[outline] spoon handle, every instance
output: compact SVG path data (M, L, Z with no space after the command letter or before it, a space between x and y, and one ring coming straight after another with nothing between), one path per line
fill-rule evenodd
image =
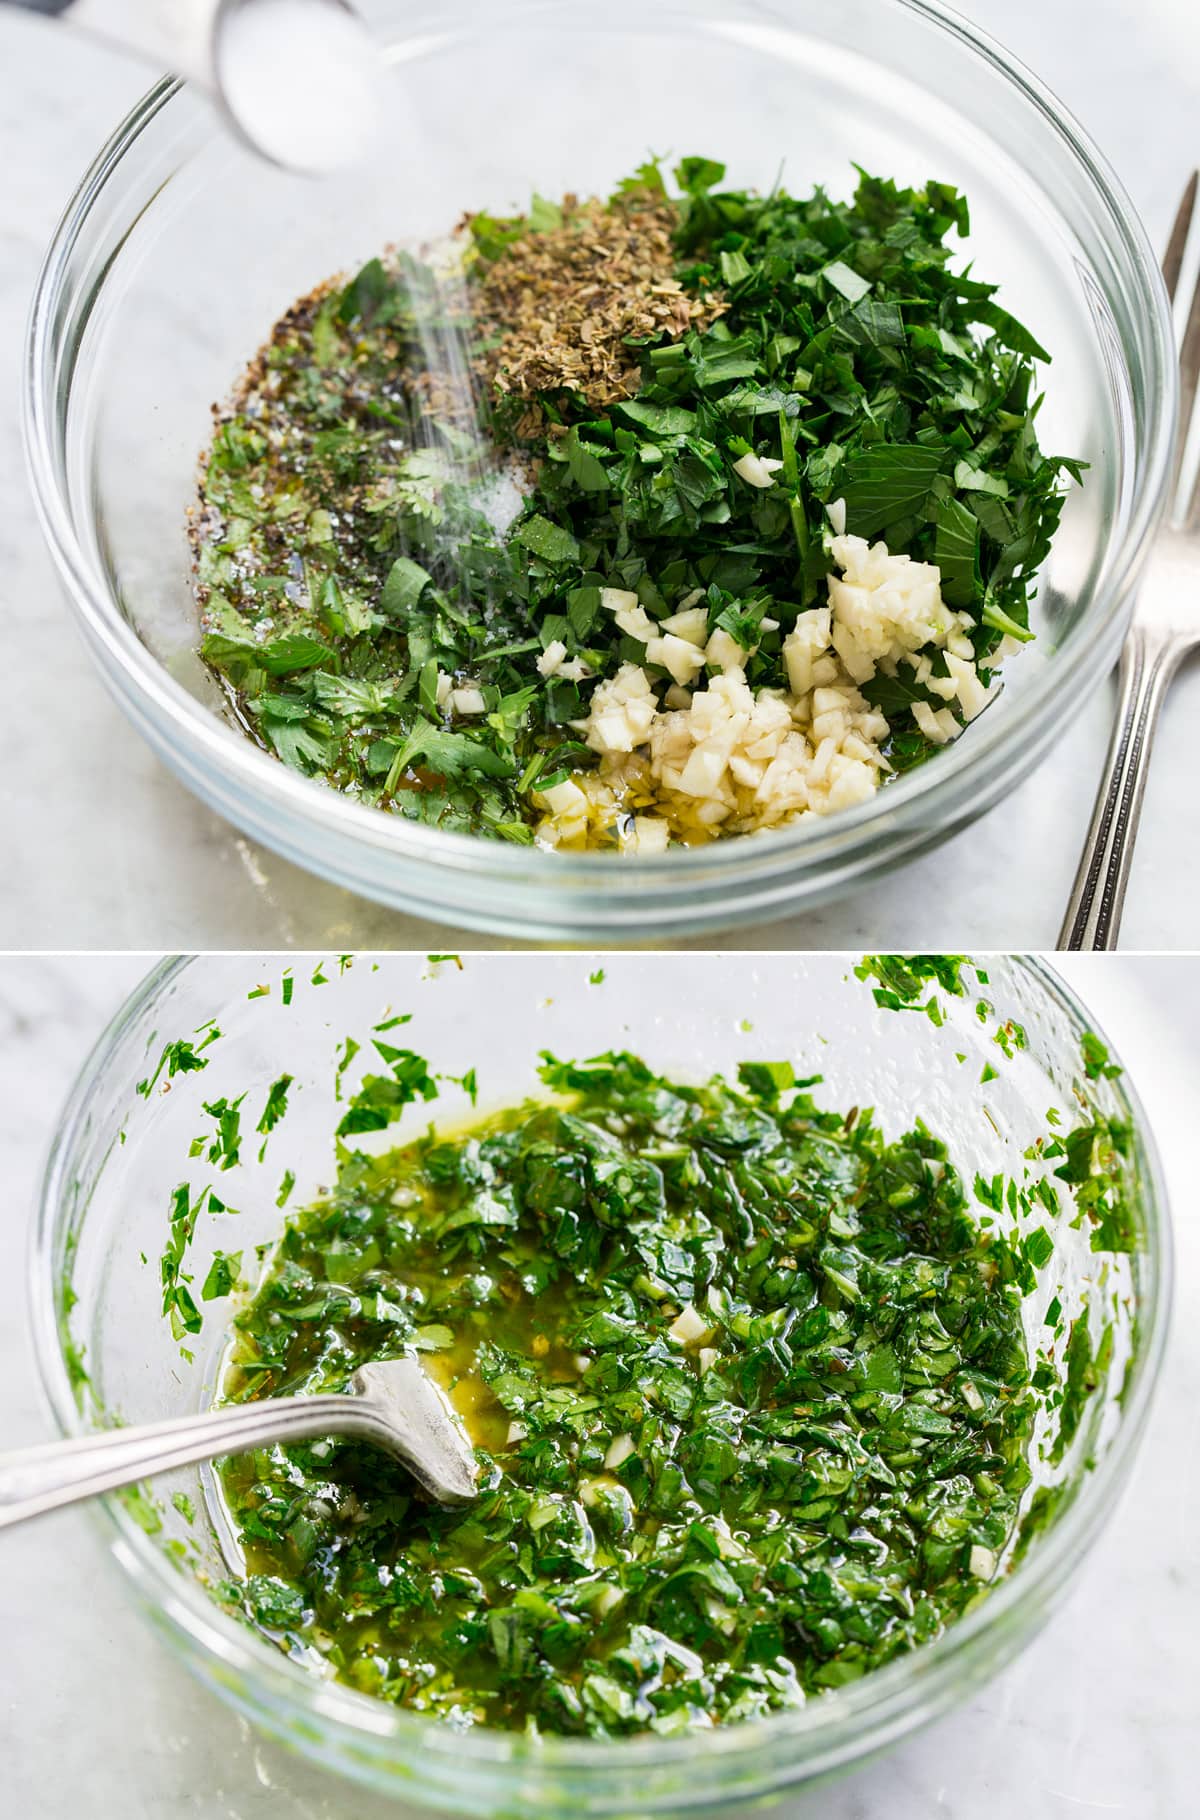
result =
M338 1434L379 1439L379 1417L370 1401L353 1395L333 1394L314 1397L267 1399L149 1425L112 1429L0 1456L0 1528L154 1475L222 1455Z
M1112 950L1116 948L1147 775L1150 750L1161 702L1187 645L1174 633L1134 621L1122 653L1118 715L1079 866L1057 945L1060 951Z

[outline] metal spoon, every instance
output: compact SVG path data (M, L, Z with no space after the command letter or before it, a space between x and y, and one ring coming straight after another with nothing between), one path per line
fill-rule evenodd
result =
M0 1528L159 1473L219 1456L337 1434L374 1442L404 1464L427 1497L441 1504L465 1504L476 1497L476 1457L460 1421L446 1397L414 1358L365 1365L352 1377L345 1393L258 1400L155 1424L109 1430L0 1456Z
M203 86L213 94L236 131L259 155L285 168L310 173L333 170L363 159L377 139L383 114L385 68L376 42L347 0L0 0L5 4L61 18L78 29Z

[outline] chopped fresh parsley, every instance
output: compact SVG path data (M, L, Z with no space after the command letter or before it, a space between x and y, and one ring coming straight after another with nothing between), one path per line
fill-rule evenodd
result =
M557 1103L527 1105L373 1159L343 1147L337 1189L291 1218L255 1298L238 1314L229 1396L332 1388L362 1361L418 1350L459 1397L481 1460L481 1498L465 1513L424 1504L400 1468L344 1440L241 1456L222 1469L249 1570L225 1595L287 1647L319 1643L335 1674L356 1688L455 1721L602 1737L652 1730L663 1735L763 1716L839 1687L932 1638L984 1592L1015 1529L1036 1405L1016 1278L1047 1259L1048 1234L1031 1232L1019 1253L973 1221L963 1184L938 1139L922 1127L890 1142L868 1116L820 1112L788 1061L743 1063L738 1084L681 1085L622 1053L575 1064L546 1057L542 1074ZM422 1091L421 1065L403 1051L351 1106L373 1130L392 1113L392 1083Z
M384 1129L400 1117L405 1107L419 1097L428 1101L438 1097L437 1085L424 1059L409 1049L397 1048L376 1039L373 1045L388 1068L388 1074L367 1074L337 1128L339 1137Z
M258 1133L265 1136L272 1132L287 1111L289 1091L293 1083L293 1076L285 1073L276 1079L269 1088L266 1101L256 1127Z
M751 689L788 687L781 644L799 615L826 598L828 504L845 500L848 530L940 567L945 603L972 616L972 660L986 683L1002 640L1028 640L1030 599L1077 462L1041 453L1037 437L1039 342L996 303L996 288L954 261L952 240L970 229L966 200L938 181L912 190L864 173L851 200L727 188L722 163L691 156L678 165L676 196L652 160L586 217L592 232L610 226L631 294L607 296L582 328L573 295L553 298L571 331L530 333L502 262L522 245L551 289L561 264L537 248L572 230L563 208L537 197L526 218L473 217L463 284L449 290L410 253L372 259L345 288L324 287L288 312L242 384L208 451L194 533L204 657L237 700L243 722L279 760L387 811L443 829L528 844L553 785L597 762L578 732L596 684L628 660L646 666L660 705L673 679L601 605L601 588L624 589L658 623L688 601L743 646ZM878 672L862 688L892 729L886 760L898 774L935 752L913 709L945 710L946 660L938 653L932 674ZM635 254L642 222L667 223L669 307L644 279ZM734 466L746 455L775 464L769 485L750 484ZM434 344L455 347L445 371L428 366ZM616 846L617 820L587 837Z
M222 1036L220 1030L214 1025L205 1026L200 1043L195 1044L184 1038L165 1044L153 1074L137 1083L136 1092L147 1098L157 1084L165 1069L169 1080L180 1074L202 1070L208 1066L209 1058L201 1052Z

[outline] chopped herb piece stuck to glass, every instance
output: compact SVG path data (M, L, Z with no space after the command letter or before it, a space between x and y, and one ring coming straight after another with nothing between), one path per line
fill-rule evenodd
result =
M954 738L994 697L999 664L1029 638L1029 604L1077 462L1041 454L1035 431L1039 344L994 301L995 286L953 270L948 237L969 229L965 200L938 182L913 191L864 174L851 201L725 189L722 164L689 157L677 169L678 195L650 160L607 201L536 198L526 217L467 216L446 246L374 259L346 286L323 285L284 316L217 425L192 526L205 658L227 685L243 725L278 759L366 803L444 829L518 842L647 853L847 809Z

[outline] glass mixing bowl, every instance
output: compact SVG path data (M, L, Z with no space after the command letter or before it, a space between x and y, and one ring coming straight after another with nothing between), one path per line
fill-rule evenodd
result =
M114 133L69 205L47 257L34 305L27 360L27 442L41 517L93 656L124 710L172 769L212 807L296 863L398 909L509 935L620 944L764 919L831 896L928 848L1011 792L1111 667L1126 625L1132 588L1162 507L1177 406L1168 304L1154 259L1121 186L1078 126L1028 71L934 0L541 0L384 0L363 8L387 48L395 100L373 168L315 182L273 171L229 140L201 94L160 83ZM440 832L352 803L264 754L226 720L223 698L198 659L184 516L211 427L210 412L293 299L393 242L442 235L467 207L506 211L539 193L605 193L652 150L723 157L736 184L851 187L854 162L912 184L934 176L963 188L971 203L975 269L1003 281L1002 300L1054 353L1040 425L1043 447L1088 461L1087 483L1070 498L1033 618L1038 640L1007 667L1003 695L954 747L851 812L780 832L630 862L612 854L562 855Z
M606 956L604 983L590 985L588 957L467 956L463 970L405 955L325 964L326 984L311 984L307 961L288 1005L280 993L280 957L211 957L157 966L101 1039L70 1095L44 1179L33 1266L33 1310L38 1358L58 1424L69 1433L117 1418L145 1422L207 1407L216 1387L231 1303L208 1303L187 1363L162 1318L159 1265L173 1192L183 1179L195 1194L211 1181L237 1213L201 1216L187 1264L200 1284L217 1246L245 1251L275 1238L283 1218L275 1199L285 1168L295 1172L294 1206L331 1180L335 1058L348 1034L363 1040L346 1088L368 1060L371 1029L389 1014L412 1012L403 1036L442 1074L477 1066L482 1107L536 1092L539 1051L572 1057L628 1046L654 1066L697 1079L746 1059L791 1059L829 1106L872 1105L887 1136L900 1135L920 1115L945 1140L964 1177L1021 1174L1027 1147L1050 1134L1047 1108L1061 1108L1064 1132L1080 1117L1080 1092L1129 1129L1126 1187L1135 1237L1130 1254L1094 1253L1061 1182L1062 1214L1029 1222L1049 1226L1055 1249L1026 1305L1031 1347L1053 1294L1073 1318L1086 1296L1093 1339L1111 1322L1113 1348L1061 1465L1034 1454L1035 1486L1057 1485L1042 1525L987 1598L935 1642L790 1714L677 1740L544 1741L484 1729L462 1733L317 1677L230 1616L207 1595L199 1576L225 1577L218 1509L206 1468L161 1478L134 1508L111 1496L94 1509L139 1604L196 1675L260 1725L342 1773L427 1806L489 1816L622 1816L704 1811L763 1800L875 1751L972 1693L1028 1640L1066 1591L1128 1473L1162 1355L1169 1299L1170 1236L1159 1165L1143 1112L1125 1077L1084 1082L1080 1042L1091 1020L1039 961L988 960L987 1021L976 1016L975 996L944 1000L945 1022L879 1008L846 957L648 956ZM288 1112L258 1160L258 1138L245 1142L239 1167L216 1175L188 1149L204 1122L200 1102L247 1092L253 1108L283 1068L295 1077ZM139 1095L166 1042L194 1034L213 1018L220 1031L203 1072L179 1073ZM460 1087L447 1085L436 1106L413 1108L389 1141L467 1112ZM1008 1019L1023 1025L1028 1046L1006 1059L994 1033ZM189 1496L198 1516L190 1527L170 1500L175 1491ZM1031 1161L1031 1187L1059 1163ZM989 1060L998 1077L980 1085Z

